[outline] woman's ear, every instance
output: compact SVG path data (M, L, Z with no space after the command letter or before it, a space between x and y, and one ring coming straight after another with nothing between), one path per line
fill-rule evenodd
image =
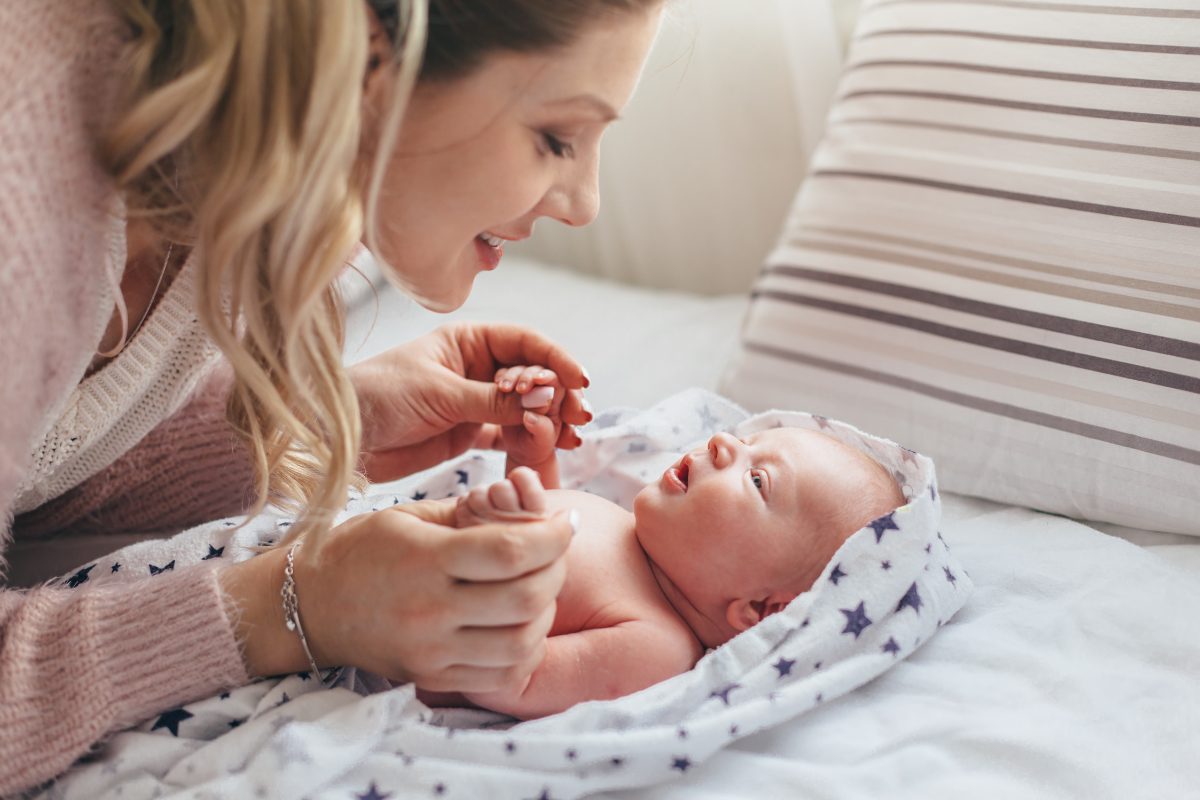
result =
M379 74L382 68L391 63L393 55L393 44L386 30L380 21L374 9L367 4L367 10L369 29L369 39L368 62L366 72L364 76L364 90L368 89L374 77Z
M746 630L771 615L783 610L798 594L784 590L779 590L759 599L743 598L737 598L729 602L726 611L726 621L735 630L739 632Z

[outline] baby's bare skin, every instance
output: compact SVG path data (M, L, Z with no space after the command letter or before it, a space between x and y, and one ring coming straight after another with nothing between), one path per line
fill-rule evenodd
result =
M573 509L579 513L578 531L567 554L568 577L558 598L555 618L546 646L546 656L525 685L499 692L462 695L419 693L422 700L431 705L462 705L464 701L524 719L554 714L583 701L611 699L629 694L690 669L703 653L703 646L666 599L635 536L633 515L609 501L584 492L568 490L546 490L547 514Z
M564 431L555 403L558 396L531 395L536 386L556 385L555 373L536 367L514 367L499 371L495 381L546 405L529 409L522 424L502 429L497 442L508 454L506 480L475 488L457 502L455 513L460 526L486 521L520 520L575 509L579 527L566 556L567 577L559 595L542 662L525 684L494 693L424 698L439 705L472 703L523 718L546 716L587 700L608 699L634 692L692 668L706 647L717 647L776 612L810 588L845 539L870 521L905 502L892 477L873 459L819 432L786 427L739 436L721 431L668 467L659 479L649 482L635 498L632 513L602 498L582 492L559 490L555 446Z

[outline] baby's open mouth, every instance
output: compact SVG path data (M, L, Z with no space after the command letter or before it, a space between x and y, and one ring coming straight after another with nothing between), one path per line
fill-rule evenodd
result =
M689 469L688 460L686 457L677 464L669 468L666 473L670 480L673 482L685 493L687 493Z

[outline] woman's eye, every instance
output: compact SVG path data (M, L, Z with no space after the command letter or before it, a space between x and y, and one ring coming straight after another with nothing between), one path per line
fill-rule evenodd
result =
M552 134L547 132L542 134L546 146L553 155L558 158L574 158L574 148L568 143L564 142Z

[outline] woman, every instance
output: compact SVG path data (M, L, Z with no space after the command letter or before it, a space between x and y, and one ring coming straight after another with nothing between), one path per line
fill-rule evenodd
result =
M58 588L0 592L0 795L50 779L108 733L176 705L267 675L345 663L435 690L481 691L523 679L541 659L571 528L566 519L452 530L448 518L380 511L328 529L352 482L393 479L493 439L496 424L520 420L519 402L496 394L490 378L504 364L546 363L572 391L561 413L571 425L587 422L583 369L550 341L519 327L446 328L348 370L341 367L342 313L334 282L357 241L365 241L395 280L431 308L449 311L463 302L478 271L498 266L504 241L527 237L540 216L579 226L595 217L598 138L630 96L657 24L659 0L367 0L19 0L0 5L0 281L0 362L7 373L0 436L0 503L16 519L4 539L58 531L172 529L276 501L301 513L285 545L227 568L220 560L115 586ZM296 597L300 635L288 628L280 596L286 573ZM560 445L579 442L567 424Z

